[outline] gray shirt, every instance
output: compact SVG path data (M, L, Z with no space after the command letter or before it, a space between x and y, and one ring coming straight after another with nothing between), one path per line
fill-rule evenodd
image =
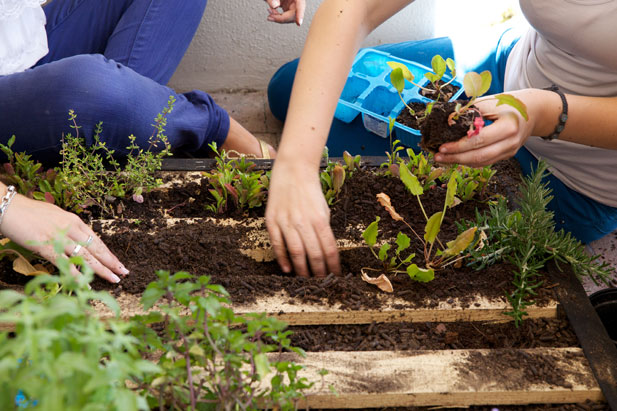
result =
M506 91L527 88L543 88L555 84L568 94L603 97L617 96L617 0L520 0L521 9L531 26L512 50L507 62L504 87ZM551 171L567 186L603 204L617 208L617 151L597 148L559 140L546 141L532 135L524 145L537 159L544 159L549 163Z

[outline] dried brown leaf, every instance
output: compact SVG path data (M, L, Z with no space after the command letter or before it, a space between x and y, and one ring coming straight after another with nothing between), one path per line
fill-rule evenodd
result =
M362 280L370 284L375 285L383 291L390 293L394 292L393 291L393 287L389 279L383 274L376 278L372 278L362 271L361 274Z
M377 200L389 213L392 218L397 221L403 221L403 218L399 215L391 204L391 202L390 198L387 194L383 193L376 194Z

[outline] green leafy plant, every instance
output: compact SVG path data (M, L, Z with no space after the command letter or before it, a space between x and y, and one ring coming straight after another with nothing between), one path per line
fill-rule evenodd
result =
M205 205L208 210L218 213L225 212L229 207L229 199L231 199L236 209L245 210L262 206L265 201L269 184L269 173L261 170L256 170L256 163L243 156L236 158L230 158L228 153L224 150L218 150L215 142L208 145L215 154L216 168L209 172L203 173L208 180L211 187L209 191L215 200L215 204Z
M179 410L192 409L252 409L271 408L287 410L295 409L295 401L302 396L302 391L312 386L305 378L298 377L298 372L302 367L289 361L277 361L266 354L284 351L290 351L303 355L303 350L290 346L289 331L285 331L286 325L279 320L260 314L238 316L228 307L230 301L223 287L211 284L207 275L196 278L185 272L171 274L166 271L158 271L158 281L149 284L141 299L144 310L150 310L149 314L135 318L133 333L143 344L140 348L146 352L156 349L162 354L158 361L158 372L141 381L140 390L147 398L150 407L170 406ZM156 334L147 324L162 323L162 331Z
M398 272L399 267L406 265L405 272L414 280L426 282L434 279L435 271L459 262L466 256L460 254L474 244L477 227L472 227L459 234L455 239L449 242L444 246L438 238L446 210L456 205L455 196L457 185L456 173L452 173L447 184L447 190L443 210L434 214L429 218L425 211L420 198L425 191L416 176L411 173L406 167L400 167L400 177L407 189L417 198L420 208L426 219L425 232L421 237L414 229L393 207L388 196L383 193L377 194L377 199L395 221L401 221L423 245L424 268L412 263L407 265L411 260L399 258L400 252L405 250L409 246L407 242L408 238L397 236L397 247L394 258L387 256L391 246L385 245L381 247L377 258L385 264L384 269ZM375 220L363 234L365 240L371 249L376 243L379 219ZM440 248L434 250L436 242Z
M547 210L547 205L551 200L550 190L542 180L548 170L545 162L540 161L535 171L529 177L525 178L521 186L518 201L518 209L509 210L506 200L502 199L495 204L491 205L487 213L476 215L476 222L464 221L459 223L461 231L475 225L486 234L485 246L481 249L470 251L469 265L478 269L500 262L509 262L516 267L513 281L514 291L507 296L512 308L507 314L513 317L518 327L526 314L525 308L532 304L537 289L542 283L543 269L548 261L555 261L558 265L562 263L569 264L578 277L588 276L596 282L600 280L608 284L608 278L613 271L608 264L595 262L598 256L590 256L585 253L583 245L563 230L556 231L552 212Z
M0 403L7 407L18 402L19 408L36 405L36 409L49 410L118 409L127 410L148 409L146 399L124 382L141 380L159 370L159 366L141 358L137 348L139 341L129 333L130 324L118 318L119 306L109 293L90 290L88 283L93 277L92 271L85 265L82 256L69 258L59 257L57 263L60 272L58 276L42 275L36 277L27 284L23 294L9 289L0 291L0 323L14 325L13 331L0 330ZM113 318L100 320L91 303L98 301L108 306L114 314ZM76 278L70 274L70 264L82 265L84 275ZM58 256L64 255L64 241L60 240L53 243Z
M486 190L490 181L496 172L491 166L485 166L481 168L476 168L460 165L454 165L445 169L443 174L445 179L449 179L450 174L457 170L457 189L456 196L463 202L471 200L478 192L482 195L486 195Z
M323 157L326 164L325 168L320 173L320 180L323 193L328 205L333 205L337 200L345 181L347 164L343 165L336 162L330 161L327 146L324 150ZM356 164L354 159L351 163L355 170Z

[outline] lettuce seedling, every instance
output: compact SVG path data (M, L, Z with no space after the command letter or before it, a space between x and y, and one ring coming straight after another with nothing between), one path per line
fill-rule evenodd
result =
M460 254L474 243L477 227L470 227L444 246L438 238L446 210L456 205L455 196L457 184L456 171L451 175L447 185L447 190L443 210L434 214L429 218L426 213L420 198L424 191L416 176L403 166L400 170L400 177L404 184L411 193L416 196L421 209L426 219L425 232L421 237L407 221L397 212L390 202L390 198L383 193L377 195L378 201L386 210L395 221L401 221L423 245L424 267L420 267L412 263L406 266L405 271L411 279L424 282L431 281L434 277L434 271L459 262L466 256ZM377 220L365 238L368 244L373 240L373 230L377 231ZM382 246L383 251L377 256L381 261L385 261L389 246ZM436 242L440 248L433 252Z

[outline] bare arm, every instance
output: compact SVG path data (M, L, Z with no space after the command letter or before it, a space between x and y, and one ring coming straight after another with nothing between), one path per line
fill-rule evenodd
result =
M343 88L351 65L361 43L373 29L413 1L411 0L324 0L313 19L296 74L281 143L273 172L266 214L266 220L272 244L279 263L284 271L291 271L292 265L300 276L309 276L307 257L311 269L316 276L323 276L328 272L340 273L340 265L334 236L329 225L329 210L322 193L318 175L320 161L338 99Z

